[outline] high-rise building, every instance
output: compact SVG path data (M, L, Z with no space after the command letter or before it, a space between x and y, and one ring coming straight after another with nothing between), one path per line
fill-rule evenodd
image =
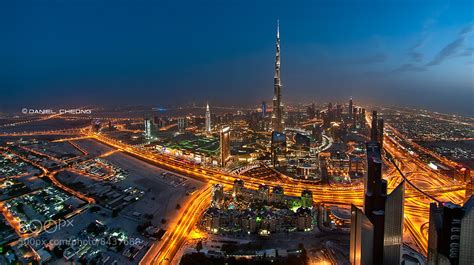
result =
M361 108L360 111L360 119L361 127L364 128L366 127L366 113L365 108Z
M220 161L222 167L223 165L223 168L230 157L230 128L228 127L224 127L224 128L220 130Z
M430 203L430 217L428 235L428 264L433 265L449 264L456 265L472 264L474 257L474 215L473 211L474 203L474 197L472 197L462 206L450 202L440 203Z
M372 223L363 212L363 211L351 204L351 221L350 244L350 263L353 265L367 265L374 264L372 259L373 257L373 248L374 228Z
M213 186L212 193L212 197L211 206L216 208L220 208L224 200L224 193L223 186L220 184L216 184Z
M237 180L234 180L233 190L233 194L234 196L238 196L242 195L242 193L244 189L244 181L240 179L235 179Z
M385 204L387 192L387 184L386 180L382 179L382 160L378 143L374 142L370 142L366 144L367 154L367 176L365 185L365 189L364 212L374 226L373 260L374 264L383 264L383 253L384 231Z
M384 259L383 264L392 265L400 265L402 256L403 234L404 208L404 195L405 191L404 180L387 196L385 207L384 237L384 247L383 253Z
M279 158L285 155L286 151L286 135L282 133L275 131L272 132L271 147L271 154L272 162L273 166L277 166L279 163Z
M152 135L152 124L150 119L149 118L145 118L144 121L144 134L146 139L151 139Z
M383 152L383 148L384 132L384 120L382 119L378 119L377 123L378 139L379 144L381 152Z
M367 175L365 182L364 213L358 209L354 205L351 214L351 249L350 258L352 264L395 264L400 264L403 229L403 220L404 182L400 183L391 194L387 196L387 182L382 177L382 161L379 144L375 140L366 144L367 154ZM366 234L370 235L369 240ZM367 243L368 239L371 243ZM370 225L366 222L369 221Z
M377 121L377 111L373 111L372 114L371 126L370 137L370 141L378 143L378 138Z
M211 132L211 115L210 111L209 104L206 105L205 122L205 132L208 134L212 133Z
M474 196L471 196L463 206L465 211L463 218L461 222L461 228L460 249L459 264L464 265L471 264L474 260Z
M181 132L185 131L187 126L187 118L185 117L179 117L178 120L178 130Z
M277 20L276 48L275 72L274 79L274 94L273 99L272 122L272 127L273 131L283 132L284 128L284 114L281 90L282 86L281 82L280 63L280 40L279 27L279 23Z
M262 114L262 118L265 118L266 117L266 113L267 109L266 102L264 101L263 100L261 106Z
M349 101L348 112L350 118L352 118L353 114L353 103L352 96Z

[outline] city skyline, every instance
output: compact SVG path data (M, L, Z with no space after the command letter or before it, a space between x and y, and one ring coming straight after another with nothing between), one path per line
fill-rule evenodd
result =
M411 264L428 265L470 265L474 260L474 110L472 106L474 87L474 27L473 0L464 2L433 1L429 4L397 1L307 1L296 4L286 1L256 2L207 0L200 2L82 0L62 1L24 1L1 4L0 28L6 25L5 40L0 45L0 118L0 264L49 264L222 265L305 265L314 264L389 265Z
M359 102L419 107L449 113L474 115L471 105L473 83L472 72L473 30L472 3L468 1L455 3L435 2L428 6L414 3L376 2L364 2L358 5L347 3L310 2L300 6L281 2L273 4L259 3L249 10L249 4L244 2L223 4L210 1L200 5L189 3L190 8L181 9L173 3L144 1L139 6L124 2L111 6L107 1L102 3L82 2L44 2L2 4L6 13L2 18L6 33L4 42L0 43L1 66L0 91L4 99L0 103L0 112L27 106L42 107L72 105L141 105L166 106L208 101L212 104L258 105L262 100L270 102L272 59L274 55L274 29L277 18L282 22L281 30L285 37L282 47L284 89L283 94L286 104L303 100L323 102L356 96ZM244 18L237 14L244 9L248 15Z

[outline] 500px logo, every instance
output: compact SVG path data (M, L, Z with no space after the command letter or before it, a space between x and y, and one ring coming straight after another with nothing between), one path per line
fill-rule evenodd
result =
M36 114L43 115L62 114L70 114L74 115L87 114L92 114L92 110L90 109L60 109L56 111L52 109L36 109L26 108L22 108L21 112L24 114Z
M32 233L44 231L47 233L53 233L57 231L63 229L61 228L73 227L73 220L56 220L58 221L52 220L48 220L44 222L42 222L39 220L31 220L28 224L28 226L31 230Z

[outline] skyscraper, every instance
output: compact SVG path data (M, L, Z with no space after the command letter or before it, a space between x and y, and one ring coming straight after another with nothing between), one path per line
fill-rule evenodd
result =
M267 106L265 101L262 101L261 109L262 111L262 118L265 118L267 109Z
M353 205L351 213L351 223L350 260L352 264L384 264L393 265L400 264L403 229L403 217L404 185L403 181L395 188L391 194L387 196L387 182L382 177L382 161L379 144L377 141L372 141L366 144L367 154L367 175L365 182L364 213Z
M383 253L384 231L385 205L387 190L387 184L386 180L382 179L382 160L378 143L374 142L370 142L366 144L367 154L367 176L365 188L364 213L374 225L373 254L373 259L374 264L383 264Z
M187 118L185 117L178 117L178 122L177 120L178 128L179 132L184 132L186 130L187 124Z
M377 129L378 133L378 140L380 148L380 149L383 153L383 149L384 131L384 120L382 119L378 119L377 123L378 123Z
M472 197L462 206L450 202L440 203L430 203L430 216L428 236L428 264L433 265L449 264L456 265L472 264L474 256L474 225L474 215L473 211L474 205L474 197Z
M230 156L230 128L228 127L224 127L220 132L220 160L221 166L225 166L226 163Z
M372 260L373 244L373 236L374 230L373 225L367 217L362 210L351 204L351 221L350 244L350 263L353 265L359 265L374 264Z
M272 123L272 127L273 131L282 132L284 128L283 109L283 105L281 91L282 84L281 84L280 61L280 42L279 27L279 23L277 20L276 50L275 70L274 81L274 91L273 102Z
M468 264L474 260L474 196L471 196L469 200L463 205L465 212L461 224L460 252L459 262L461 265Z
M404 206L404 194L405 190L404 181L402 181L387 197L385 205L384 239L384 260L383 264L390 265L399 265L401 262L402 253L403 235Z
M284 156L286 152L287 145L286 144L286 135L282 133L275 131L272 132L271 145L271 154L272 162L273 166L277 166L279 163L280 157L284 157Z
M353 112L353 103L352 96L349 101L348 113L350 118L352 118Z
M144 130L145 138L147 139L151 139L152 135L151 131L152 129L152 124L150 119L149 118L145 118L144 121Z
M378 133L379 133L377 129L377 111L373 111L372 114L371 126L370 137L370 141L374 142L378 142Z
M208 134L212 133L211 132L211 115L210 111L209 104L206 105L205 122L205 132Z

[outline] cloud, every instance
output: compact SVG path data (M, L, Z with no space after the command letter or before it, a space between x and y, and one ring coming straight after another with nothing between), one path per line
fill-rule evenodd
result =
M470 47L466 48L462 53L458 54L463 57L469 57L473 55L474 53L474 47Z
M426 68L422 66L418 66L411 63L406 63L397 68L391 71L394 73L414 72L422 72L426 70Z
M388 57L385 53L378 53L371 55L353 60L354 63L359 64L366 64L381 63L386 61Z
M474 32L474 24L471 24L467 26L461 30L459 34L462 35L466 35L471 33Z
M457 38L451 42L446 46L439 52L435 56L432 60L425 65L426 66L433 66L441 64L441 63L459 53L462 49L469 35L473 32L474 32L474 24L471 24L462 29L459 34Z
M420 40L414 45L408 49L407 53L411 60L411 61L416 62L420 62L423 60L424 56L425 55L417 50L423 47L424 47L428 40L428 37L424 36L425 37L420 38ZM423 35L425 35L424 32Z

